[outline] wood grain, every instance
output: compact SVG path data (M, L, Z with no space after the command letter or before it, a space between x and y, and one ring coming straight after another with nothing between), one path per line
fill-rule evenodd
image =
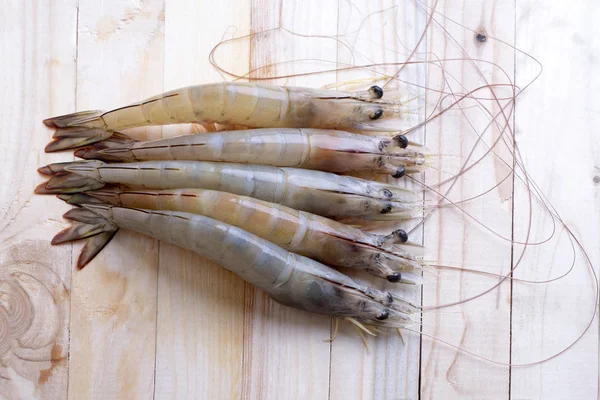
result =
M506 275L511 269L511 185L510 168L512 161L503 140L494 145L501 135L510 136L505 130L506 125L512 126L512 120L498 119L498 124L486 128L491 120L484 107L495 116L506 103L467 99L458 103L454 110L431 122L426 126L427 146L433 153L441 154L438 172L426 173L429 185L448 179L481 157L475 166L450 184L434 187L453 201L465 200L480 194L484 195L459 205L469 216L455 206L439 209L425 225L425 244L431 251L431 259L442 264ZM478 3L466 2L439 3L437 16L428 33L428 51L442 60L443 76L437 68L429 68L428 87L444 89L448 95L438 108L446 107L466 93L489 82L510 84L513 80L513 49L491 39L482 42L475 40L478 31L490 37L501 37L509 43L514 42L513 2L507 1ZM508 363L510 344L510 282L506 281L500 287L483 296L462 304L423 313L423 332L495 362ZM421 377L421 399L450 398L508 398L509 368L487 363L428 338L424 338ZM496 278L449 270L441 270L434 274L426 274L423 298L424 306L439 306L463 301L491 288L500 281ZM469 96L473 98L490 98L490 90L481 90ZM477 62L472 59L492 61L499 68ZM438 93L430 92L431 101L440 98ZM502 240L483 226L506 238ZM510 80L503 76L500 67L506 71Z
M332 320L280 306L224 269L189 252L130 232L121 232L85 270L70 273L81 245L49 246L52 236L68 225L60 216L69 208L52 196L33 196L34 186L43 180L34 170L47 163L74 159L70 153L46 154L43 150L52 132L41 124L43 118L75 111L117 107L179 86L234 79L216 70L209 60L210 50L222 40L256 34L221 46L215 54L217 64L236 74L270 78L272 83L318 87L347 80L369 86L375 73L394 74L399 65L275 80L276 76L351 65L412 60L389 90L397 89L415 110L404 117L407 127L449 104L454 96L490 82L527 86L541 69L536 61L513 49L512 45L538 58L545 72L517 98L515 119L509 118L525 168L586 249L595 268L600 260L600 146L597 136L600 83L596 74L600 45L595 34L599 10L592 1L540 3L529 0L463 1L428 1L437 11L417 52L411 55L429 20L422 1L238 0L214 3L185 0L54 0L3 2L0 15L0 58L2 62L0 116L4 124L0 134L0 399L120 398L161 399L531 399L598 398L598 316L581 340L558 357L540 365L511 368L486 362L426 337L405 331L403 339L394 334L369 338L365 348L352 327L342 323L335 342L327 342L333 327ZM558 224L553 239L536 246L511 245L510 239L525 240L531 217L530 242L547 238L553 231L552 219L541 203L533 199L531 212L522 170L511 176L513 144L502 117L486 129L491 117L510 102L489 100L490 90L482 89L453 110L410 136L437 155L431 169L417 179L433 184L457 172L475 145L474 158L486 156L453 186L447 196L455 201L486 193L459 206L439 209L423 226L410 234L413 241L425 240L429 261L505 275L516 265L514 277L538 281L559 276L568 271L574 255L567 234ZM566 348L586 329L595 308L593 278L580 251L576 251L573 271L557 282L540 284L507 283L466 304L423 313L423 332L499 363L523 364L547 358ZM455 271L426 270L422 295L425 306L435 306L471 297L499 283L499 278ZM132 130L135 138L156 138L201 130L196 125ZM419 304L422 288L402 289L359 274L352 275L377 287L398 290ZM494 87L496 95L512 95L503 87ZM417 220L401 225L410 230Z
M517 47L535 56L544 67L542 75L523 95L517 104L516 115L518 141L527 171L587 251L594 265L596 273L600 255L600 215L599 186L593 179L600 174L600 156L597 127L600 120L599 78L595 72L600 55L600 43L594 26L600 12L595 2L582 2L575 7L568 1L553 2L552 7L525 1L517 1ZM553 238L544 245L528 247L522 264L515 272L515 277L539 281L560 276L567 272L574 261L572 272L556 282L540 285L514 284L512 336L512 362L518 364L533 362L547 358L566 348L582 334L589 323L595 307L595 284L580 250L574 253L564 229L557 225ZM560 356L545 363L525 368L513 368L511 372L511 398L569 398L592 399L598 396L598 317L597 313L589 330L577 344ZM526 187L522 184L515 187L515 238L524 240L530 212ZM553 230L550 218L540 203L534 201L532 214L533 222L530 242L549 237ZM517 83L522 84L531 80L541 69L530 59L519 55L516 66Z
M59 155L47 155L42 152L50 132L40 123L43 118L65 111L74 106L77 9L75 1L60 1L49 3L24 1L3 3L0 15L0 56L3 61L0 100L0 117L3 122L0 141L0 397L11 399L65 398L67 394L68 372L69 317L71 262L70 246L51 247L48 239L66 225L60 215L69 208L52 198L33 195L33 189L41 180L36 171L37 166L60 159Z
M310 399L324 399L328 397L329 381L330 346L325 340L330 337L330 318L311 314L280 305L260 291L246 284L246 302L244 328L245 335L244 348L244 374L242 398L247 399L263 398ZM335 19L337 3L330 1L283 2L275 0L252 0L251 5L251 31L256 34L250 41L250 70L261 68L254 74L265 78L296 73L295 64L284 64L290 60L318 57L335 50L335 44L331 43L318 48L307 47L311 42L285 32L282 27L294 32L309 34L313 31L335 34L335 27L327 24ZM266 81L271 83L301 86L319 86L327 82L319 76Z
M91 398L152 398L154 389L155 345L156 335L158 242L143 236L129 232L118 232L111 243L85 269L73 275L72 285L69 396L74 399ZM162 69L164 22L164 5L162 0L139 2L104 1L100 2L81 0L79 4L77 73L77 110L113 107L126 104L162 91ZM159 138L160 128L136 131L136 138ZM76 255L81 246L75 246Z
M156 378L155 398L163 399L199 398L214 399L240 398L242 383L242 364L244 333L244 282L229 271L190 252L164 243L160 243ZM200 3L193 1L166 1L164 91L184 86L224 80L210 65L208 55L212 49L225 35L228 39L233 32L238 37L249 33L249 6L247 1L235 1L218 5L206 2ZM163 134L167 136L188 133L194 129L190 126L176 127L165 127ZM225 66L237 68L242 73L248 69L247 61L238 64L239 60L232 53ZM242 53L241 60L248 60L243 56L244 48L240 46L235 49Z
M342 322L339 335L332 344L330 395L332 399L418 399L420 362L420 337L405 330L402 337L395 332L380 335L375 338L369 337L365 348L353 326ZM401 63L411 59L411 49L416 47L425 30L425 14L412 3L400 1L347 4L340 3L338 22L338 35L347 43L352 45L351 50L342 45L338 45L338 61L341 65L368 65L378 63ZM423 106L426 64L407 65L396 78L402 81L411 82L416 86L393 83L383 90L399 90L417 106ZM421 287L410 287L387 283L373 277L365 278L363 274L354 274L354 277L380 289L396 292L417 305L421 303ZM373 72L385 73L390 76L399 70L398 65L367 70L356 70L338 74L338 81L344 82L362 76L371 79L378 76ZM415 222L386 224L378 232L386 234L397 228L409 229ZM423 121L424 113L416 113L403 118L405 126L413 126ZM406 185L405 180L372 175L365 178L388 180L392 184ZM423 129L410 134L410 140L420 143L424 142ZM411 233L410 241L421 242L423 234L422 229ZM424 54L426 42L422 41L417 50ZM384 85L384 81L372 83ZM413 60L420 59L413 56Z

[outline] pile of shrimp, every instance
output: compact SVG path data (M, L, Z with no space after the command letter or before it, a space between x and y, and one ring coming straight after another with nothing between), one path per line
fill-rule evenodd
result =
M441 90L433 111L424 121L406 129L399 127L413 111L406 102L389 98L385 85L344 91L273 85L254 82L226 82L184 87L108 111L92 110L50 118L43 122L55 132L46 152L74 149L74 155L84 160L43 165L38 172L50 178L35 189L37 194L54 194L75 207L64 215L73 225L53 237L52 244L86 240L76 265L83 269L111 240L119 229L130 230L189 249L225 267L284 305L351 322L361 336L392 327L429 336L420 330L423 313L475 300L506 282L545 283L515 279L512 274L524 256L528 245L544 243L546 238L534 243L528 232L522 241L488 228L460 206L481 195L469 193L456 200L450 193L457 180L491 153L511 170L489 192L511 178L528 189L529 204L540 203L556 225L563 227L575 249L581 250L593 274L591 263L581 246L523 169L516 144L506 137L516 92L503 98L497 94L498 88L484 79L485 85L459 94ZM512 246L522 245L510 270L499 275L427 260L418 239L419 228L438 211L447 207L459 210L461 215ZM436 156L410 135L456 108L462 113L474 107L495 109L488 126L472 129L486 131L491 125L502 132L482 154L469 153L455 173L447 173L433 161ZM497 279L496 284L460 300L426 308L409 300L408 287L422 284L427 273L439 276L448 271L490 275ZM208 132L140 142L120 131L132 128L186 123L201 124ZM494 361L434 337L430 337L471 355L503 366L528 365L556 357L582 338L593 322L597 310L584 331L566 348L535 362L518 364ZM390 290L381 290L354 277L366 273L381 279ZM417 177L427 170L448 175L433 184ZM514 166L498 156L498 143L510 148ZM419 221L411 230L398 229L398 222ZM410 189L399 184L402 179L418 189ZM398 74L383 76L390 83ZM442 81L450 80L442 71Z
M79 240L86 240L76 265L83 269L106 245L120 228L130 230L189 249L219 264L266 292L273 300L288 306L350 321L360 330L372 334L372 329L403 328L416 324L422 308L398 294L368 286L336 269L343 268L362 270L387 281L404 285L421 284L423 272L434 267L417 254L419 247L403 229L395 229L386 234L375 234L359 228L370 223L405 220L420 215L426 209L421 192L352 175L366 172L398 179L421 172L429 166L426 149L394 130L393 120L402 116L402 105L382 101L383 90L376 85L363 92L342 92L251 83L226 82L188 87L165 93L137 103L108 111L86 111L47 119L43 123L55 129L53 141L45 148L49 152L76 148L75 155L86 160L51 164L38 169L50 179L37 187L37 194L54 194L75 207L64 215L73 225L54 236L53 245ZM119 130L143 126L201 122L248 128L181 136L145 142L130 138ZM443 194L430 189L446 200Z
M47 145L46 152L75 149L75 155L86 160L52 164L39 168L39 172L51 177L36 189L37 194L55 194L76 207L63 216L74 223L54 237L52 244L87 240L76 265L81 269L101 251L119 229L129 229L189 249L216 262L267 293L277 302L303 310L349 320L368 333L369 327L397 328L414 323L419 308L400 295L365 285L340 272L337 268L362 270L393 283L404 285L420 284L426 263L414 250L419 248L401 228L382 235L359 229L361 222L409 220L423 209L421 193L403 187L352 176L364 172L400 178L421 172L429 164L427 151L394 130L394 120L402 117L402 105L383 100L383 90L375 84L365 91L347 92L251 83L224 82L187 87L167 92L131 105L107 111L85 111L44 120L45 125L55 128L54 140ZM121 130L142 126L186 123L218 124L236 129L143 142L127 137Z

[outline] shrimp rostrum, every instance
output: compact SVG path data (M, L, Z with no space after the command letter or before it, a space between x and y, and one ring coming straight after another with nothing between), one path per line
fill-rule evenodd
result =
M96 199L112 205L130 208L177 211L198 214L238 227L269 241L291 252L306 256L330 266L362 269L391 282L416 284L421 282L422 261L408 253L399 245L406 242L408 237L405 231L399 229L387 235L376 235L320 216L252 198L219 191L196 189L175 189L177 190L90 191L85 194L59 195L63 200L75 205L88 204Z
M409 142L405 136L399 135L393 138L382 139L364 135L335 130L292 128L267 128L180 136L172 138L143 142L135 142L122 135L113 138L108 143L102 142L79 149L74 153L79 157L107 161L190 160L245 163L313 169L330 172L343 173L358 171L371 171L377 173L388 173L397 178L407 173L420 172L425 163L425 155L414 149L408 148Z
M369 220L395 220L412 218L422 207L422 200L417 192L398 186L320 171L249 164L194 161L152 161L108 164L98 160L91 160L53 164L40 168L39 172L53 177L36 187L36 194L47 194L76 193L102 188L107 184L118 184L130 188L159 189L178 189L191 188L217 190L250 197L335 219L358 218Z
M116 131L136 127L185 123L214 123L244 126L250 128L310 128L337 129L349 131L370 131L393 132L398 130L395 122L401 112L399 104L382 101L383 90L376 86L362 92L331 91L298 87L276 86L258 83L223 82L185 87L158 95L130 105L107 111L85 111L47 119L43 123L56 129L54 136L56 140L45 147L48 152L78 147L109 138Z
M128 229L193 251L221 265L262 290L279 303L306 311L342 318L352 318L362 323L384 327L400 327L413 322L411 316L417 310L415 306L399 297L356 282L343 274L314 260L289 252L274 244L236 227L200 215L181 212L125 208L108 205L84 204L82 208L71 210L66 216L77 223L54 236L53 244L88 238L78 260L78 267L82 268L106 245L118 228Z

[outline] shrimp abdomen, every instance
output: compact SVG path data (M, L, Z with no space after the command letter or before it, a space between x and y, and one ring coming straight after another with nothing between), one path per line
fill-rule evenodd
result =
M241 125L249 127L295 127L300 125L289 124L286 117L289 111L290 101L287 89L282 87L251 83L226 83L193 86L189 88L189 97L194 109L197 120L227 124Z

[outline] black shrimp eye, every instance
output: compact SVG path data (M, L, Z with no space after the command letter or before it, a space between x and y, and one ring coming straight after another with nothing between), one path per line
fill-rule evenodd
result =
M376 120L380 118L383 114L383 110L382 109L378 109L373 112L373 113L369 115L369 118L372 120Z
M378 99L382 98L384 93L381 87L374 85L369 88L369 92L372 97Z
M386 214L392 211L392 205L390 204L386 204L384 208L381 209L380 213L382 214Z
M397 229L399 230L394 231L394 233L402 243L406 243L408 240L408 236L407 232L402 229Z
M382 320L386 320L389 316L389 312L386 310L385 310L380 313L380 314L376 316L376 319L381 321Z
M397 170L392 176L394 178L400 178L404 176L406 171L405 172L405 168L403 166L399 166Z
M403 148L407 148L409 142L405 135L399 135L395 137L394 138L395 142L396 142L398 147Z
M401 279L401 274L396 272L391 274L386 276L386 277L389 282L396 283L400 281Z

